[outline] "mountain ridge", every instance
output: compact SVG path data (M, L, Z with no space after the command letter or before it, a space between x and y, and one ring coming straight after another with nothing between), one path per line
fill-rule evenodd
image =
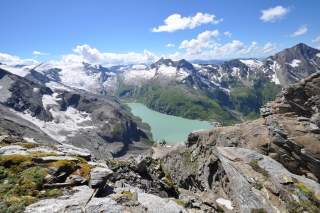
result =
M66 86L84 90L94 93L115 95L123 99L131 99L141 101L154 110L166 113L193 119L214 120L226 124L234 123L244 119L258 117L259 109L265 102L274 99L280 89L305 77L320 70L320 62L319 51L301 43L262 60L256 59L234 59L218 64L195 64L183 59L176 61L163 58L149 65L142 64L134 65L116 66L107 68L100 65L92 65L85 63L75 65L69 64L58 67L48 64L39 65L28 72L28 67L20 68L20 72L32 79L49 86ZM172 88L172 92L176 91L177 96L186 96L186 98L172 102L165 91L167 86ZM222 116L218 116L208 110L208 106L224 111ZM197 107L197 114L188 111L190 104ZM19 72L15 66L13 72ZM195 97L189 96L194 93Z

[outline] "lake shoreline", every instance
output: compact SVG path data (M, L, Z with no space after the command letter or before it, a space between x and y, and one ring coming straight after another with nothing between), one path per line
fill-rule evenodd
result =
M152 135L154 140L158 142L164 140L169 144L182 144L186 141L188 136L191 132L211 129L215 126L209 121L205 121L188 119L177 116L164 114L153 110L149 108L145 105L141 103L137 102L127 102L125 103L130 109L132 114L137 117L141 118L142 122L148 124L151 128Z

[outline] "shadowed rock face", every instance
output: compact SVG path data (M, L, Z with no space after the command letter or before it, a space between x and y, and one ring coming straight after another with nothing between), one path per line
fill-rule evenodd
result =
M146 133L140 129L138 120L132 116L128 109L118 102L116 98L109 96L96 95L80 90L53 90L35 82L9 73L0 69L1 98L0 111L4 112L0 119L0 128L4 131L16 135L38 139L46 138L45 142L56 141L55 143L68 143L80 147L90 149L97 158L104 158L114 156L119 157L125 155L129 152L138 153L148 149L148 145L142 141L147 141L148 137Z

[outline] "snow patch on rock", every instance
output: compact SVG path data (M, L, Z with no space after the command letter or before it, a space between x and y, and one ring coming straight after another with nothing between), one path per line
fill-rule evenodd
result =
M54 91L61 90L70 91L72 90L68 87L60 83L52 81L48 82L45 84L45 85Z
M158 69L158 71L157 69L158 74L169 77L173 77L176 76L176 68L171 66L161 65Z
M243 60L240 60L240 62L244 64L250 68L251 69L258 69L263 66L263 62L255 59L247 59Z
M45 109L47 109L52 106L57 106L59 105L57 101L60 99L58 97L57 99L58 93L53 93L51 97L51 95L43 95L42 98L42 102Z
M293 59L291 63L289 63L287 64L294 68L297 67L299 67L299 65L301 62L301 60L295 59L294 60Z
M12 93L11 92L9 89L11 88L11 86L14 82L11 78L6 75L7 76L5 76L0 79L0 83L1 87L0 90L0 103L4 103L5 102L10 98Z
M62 142L66 141L67 137L74 136L78 131L88 129L92 129L96 128L92 123L91 117L88 113L79 111L72 107L68 107L66 111L58 111L57 107L53 107L55 103L47 97L44 106L50 108L49 111L53 117L53 121L46 122L39 119L31 116L31 113L27 111L23 112L18 112L14 111L17 115L39 127L40 129L55 140Z
M240 78L240 69L237 67L233 67L232 70L231 76L232 74L232 76L236 76Z
M216 201L217 203L226 207L227 209L232 210L233 209L232 202L229 200L222 198L218 198Z
M142 80L148 80L154 77L155 73L155 70L141 69L129 69L131 70L127 70L124 74L124 81L127 82L132 82Z
M11 73L19 76L24 77L28 74L30 73L30 68L32 67L26 66L22 67L18 67L12 66L2 64L1 63L0 68L5 70Z
M280 84L280 82L278 78L276 73L275 72L272 76L272 77L271 81L275 83L276 84Z

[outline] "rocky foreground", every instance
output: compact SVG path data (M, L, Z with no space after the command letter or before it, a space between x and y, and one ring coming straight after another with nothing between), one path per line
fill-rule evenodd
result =
M0 141L0 212L156 212L263 212L320 212L320 154L320 118L319 114L320 100L320 74L314 74L303 81L284 90L277 100L264 107L261 111L263 117L257 120L228 127L220 127L210 131L191 133L186 145L171 147L155 147L156 152L123 160L108 159L98 160L87 150L64 144L44 145L39 141L2 134Z

